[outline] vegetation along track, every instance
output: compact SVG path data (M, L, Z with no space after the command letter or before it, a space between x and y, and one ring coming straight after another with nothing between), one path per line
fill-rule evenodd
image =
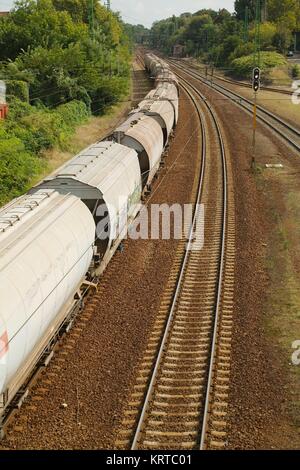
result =
M226 444L226 420L229 395L233 303L234 285L235 245L234 202L230 164L227 157L221 129L213 110L197 89L182 79L181 84L195 105L201 123L202 137L202 165L196 202L205 205L205 237L203 249L196 251L189 250L194 243L201 247L203 240L198 232L198 241L193 243L192 239L199 214L196 209L188 241L184 240L180 245L153 330L142 362L140 366L132 395L124 413L124 417L115 447L138 449L187 449L224 448Z
M272 113L261 106L257 106L257 115L258 119L274 131L280 136L290 145L300 153L300 130L297 128L291 125L278 116ZM253 102L239 94L215 82L213 83L201 75L201 74L187 68L173 61L168 61L175 69L178 74L178 70L184 73L185 76L191 77L201 82L205 85L212 88L223 96L229 99L246 110L251 113L253 112ZM178 75L183 79L182 75Z

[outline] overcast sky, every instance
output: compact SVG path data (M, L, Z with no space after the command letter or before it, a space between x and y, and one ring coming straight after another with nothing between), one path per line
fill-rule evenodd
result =
M195 12L203 8L211 8L217 10L221 8L226 8L230 11L233 11L234 7L234 0L111 0L111 6L114 11L120 11L123 17L124 21L135 24L140 23L149 27L154 21L172 16L173 14L178 15L184 12ZM10 9L13 4L13 0L0 0L0 10L4 11Z

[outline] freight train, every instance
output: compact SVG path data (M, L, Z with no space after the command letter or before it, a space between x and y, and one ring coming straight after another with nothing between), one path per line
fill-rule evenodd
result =
M56 334L80 304L85 288L102 273L140 210L144 194L151 189L151 183L159 168L163 153L178 120L179 87L176 77L165 62L150 54L145 57L146 68L155 81L155 87L128 117L106 140L98 142L88 147L27 193L0 209L0 431L4 420L11 407L21 402L28 391L23 387L35 367L47 358Z

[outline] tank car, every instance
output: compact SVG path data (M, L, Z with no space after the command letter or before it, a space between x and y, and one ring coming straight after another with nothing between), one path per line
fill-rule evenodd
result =
M112 141L101 141L85 149L59 169L57 173L46 179L29 192L33 193L38 189L54 189L61 194L72 194L77 197L87 206L95 221L96 228L95 237L97 268L97 275L104 270L116 249L120 241L125 235L128 227L135 217L140 208L141 201L142 181L138 155L134 149Z
M75 303L74 297L78 292L92 261L95 227L94 219L85 205L77 198L71 195L61 195L52 189L25 196L0 209L0 431L1 429L1 418L6 408L40 357L51 338Z

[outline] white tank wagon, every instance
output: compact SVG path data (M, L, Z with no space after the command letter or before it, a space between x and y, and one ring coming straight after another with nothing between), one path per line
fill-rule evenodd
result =
M119 143L135 150L138 154L143 190L147 184L149 186L159 167L164 147L163 134L162 129L155 119L142 113L135 113L137 114L130 115L128 119L116 129L112 135L113 138Z
M145 65L147 70L150 71L151 71L151 65L156 59L156 57L152 54L146 54L145 57Z
M154 78L159 79L162 81L169 81L173 83L178 87L178 80L176 76L171 70L168 63L152 54L147 54L145 57L145 61L146 67L151 73Z
M170 134L175 126L175 112L174 108L170 102L166 100L161 101L150 99L148 100L144 100L138 104L138 108L130 113L133 114L140 112L144 113L145 115L153 117L158 123L161 127L163 132L164 140L164 146L167 144Z
M59 169L57 173L44 180L37 188L33 188L32 193L38 189L54 189L62 194L71 193L83 201L93 215L96 227L95 240L96 249L95 260L97 267L97 274L102 273L116 249L120 241L126 234L128 227L132 222L140 209L142 188L141 175L138 156L135 150L111 141L102 141L88 147Z
M152 76L156 78L158 75L159 74L163 71L164 67L162 63L160 61L156 60L154 61L152 61L150 70L152 75Z
M1 418L11 400L27 378L54 334L65 319L68 313L75 304L75 294L79 293L92 259L95 227L93 217L85 205L78 199L71 195L63 196L54 191L49 190L22 197L0 210L0 432L1 430Z
M153 55L149 55L145 62L147 68L153 77L156 77L159 72L164 68L164 64L155 56Z
M155 81L156 86L159 86L160 83L165 83L163 82L172 83L177 87L177 90L179 90L179 83L177 78L175 74L168 68L163 68L157 73Z
M145 100L150 100L169 101L174 108L175 116L175 124L177 125L178 120L179 116L179 98L178 91L176 87L173 83L160 82L156 89L151 90L146 97Z

